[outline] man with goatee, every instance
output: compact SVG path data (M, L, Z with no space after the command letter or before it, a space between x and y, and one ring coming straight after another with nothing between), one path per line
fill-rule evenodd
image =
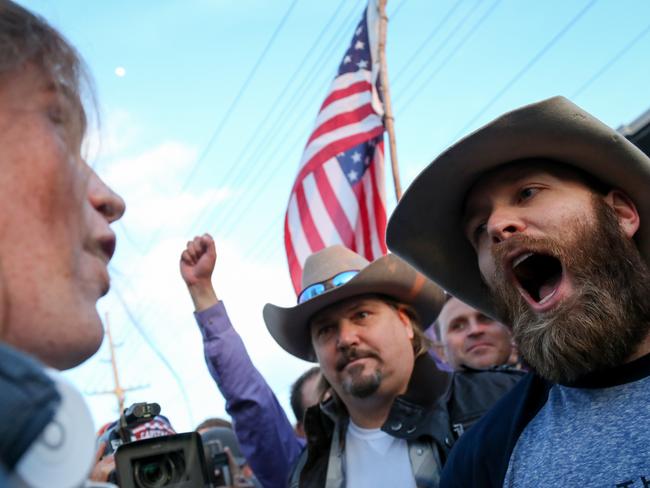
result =
M622 136L564 98L556 97L506 114L452 146L422 172L400 202L387 228L389 247L462 300L511 326L520 352L532 371L457 443L446 465L440 486L474 487L479 486L536 487L549 486L650 487L650 342L648 333L650 325L650 159Z
M321 385L328 396L306 410L303 423L308 443L291 474L289 486L305 488L437 487L442 467L456 438L473 425L480 416L519 381L522 375L519 371L471 371L450 373L438 370L429 353L430 344L424 332L437 316L444 301L443 291L402 260L390 254L369 262L362 256L340 245L334 245L308 256L302 272L302 287L296 306L284 307L268 304L264 307L264 317L268 330L277 343L292 355L308 361L318 361L321 373Z

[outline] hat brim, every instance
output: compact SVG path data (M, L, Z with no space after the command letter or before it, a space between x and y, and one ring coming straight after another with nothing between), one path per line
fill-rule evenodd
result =
M390 219L387 228L387 244L390 249L440 285L448 292L474 307L496 318L495 309L488 296L478 267L476 254L464 234L461 222L463 206L467 192L483 173L510 162L534 158L544 158L574 166L627 193L636 204L642 224L635 237L639 250L646 261L650 261L650 223L650 205L648 193L650 178L650 158L620 134L563 97L555 97L538 103L529 105L504 115L461 140L443 153L421 172L402 197Z
M421 326L424 330L435 320L444 302L444 291L396 256L388 255L374 261L362 270L346 284L328 291L301 304L287 308L269 304L264 305L263 315L268 330L279 345L289 353L304 360L313 362L317 361L312 345L309 321L318 311L343 300L356 296L370 294L383 294L410 305L415 309L421 322Z

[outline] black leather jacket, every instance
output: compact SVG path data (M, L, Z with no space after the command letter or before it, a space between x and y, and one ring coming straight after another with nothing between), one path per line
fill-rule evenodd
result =
M458 437L475 422L501 397L517 383L524 373L513 369L504 369L484 371L472 370L450 373L438 370L429 355L425 354L416 359L413 372L406 393L396 398L392 406L387 419L381 429L392 436L406 440L417 487L437 487L442 467L452 446ZM290 487L314 487L341 488L345 486L344 453L345 434L349 420L345 408L335 400L331 399L322 404L310 408L306 411L304 424L307 435L307 446L296 465L289 481Z

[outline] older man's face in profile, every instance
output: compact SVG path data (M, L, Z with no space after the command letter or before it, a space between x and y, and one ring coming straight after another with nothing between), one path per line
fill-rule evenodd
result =
M0 216L0 339L37 357L52 367L64 369L77 365L96 351L103 336L102 325L96 310L96 303L109 289L108 263L115 249L115 236L109 227L110 223L120 218L124 211L124 202L104 184L79 155L83 131L81 109L35 66L28 64L2 78L0 86L0 194L2 210Z

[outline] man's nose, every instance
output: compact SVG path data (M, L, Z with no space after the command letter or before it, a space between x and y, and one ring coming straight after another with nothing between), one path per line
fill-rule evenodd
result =
M344 319L339 322L338 330L337 343L337 347L342 348L346 348L355 345L359 344L358 328L353 324L349 321Z
M487 231L492 243L499 243L521 232L525 229L525 224L520 217L516 209L504 206L504 207L494 208L487 222Z
M468 336L478 336L483 334L485 330L485 324L482 323L477 320L473 319L470 319L468 325Z
M125 211L125 202L121 197L103 182L95 172L91 170L91 174L88 184L88 198L93 208L103 215L106 220L111 223L121 218Z

